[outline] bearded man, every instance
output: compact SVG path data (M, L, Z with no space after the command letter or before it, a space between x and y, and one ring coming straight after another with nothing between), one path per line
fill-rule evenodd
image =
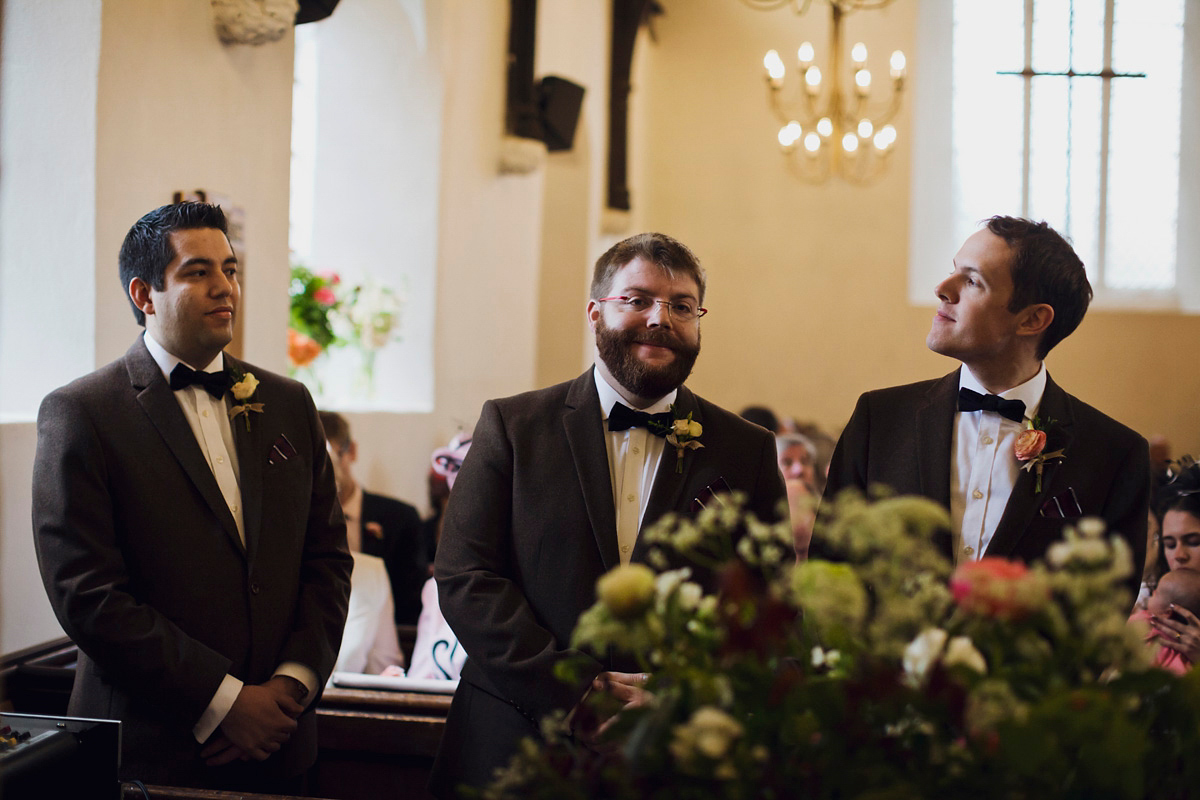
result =
M617 243L596 262L586 314L595 337L595 365L577 379L553 387L485 403L447 509L435 565L441 609L468 655L451 709L430 785L438 796L450 797L458 786L484 787L516 751L522 737L540 737L539 720L556 709L573 710L589 691L609 691L625 703L637 703L645 676L625 671L628 665L570 649L570 635L580 614L594 603L596 580L613 567L644 559L649 549L639 533L669 512L694 514L714 492L735 490L747 495L747 508L763 519L776 519L785 493L771 433L698 397L682 385L699 355L706 277L696 257L682 243L662 234L646 232ZM555 677L555 664L570 658L585 658L591 673L573 685ZM662 438L674 421L691 416L693 437L675 445Z

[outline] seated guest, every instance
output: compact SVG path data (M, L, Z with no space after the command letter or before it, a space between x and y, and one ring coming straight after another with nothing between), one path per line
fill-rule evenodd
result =
M1155 665L1178 674L1186 673L1195 661L1196 647L1200 642L1190 632L1185 643L1184 634L1190 626L1198 621L1196 614L1200 612L1200 572L1187 568L1179 568L1162 576L1144 611L1136 611L1130 618L1131 622L1137 620L1147 621L1152 625L1145 643L1155 651L1154 660ZM1156 621L1165 621L1173 627L1168 628L1156 625Z
M392 593L388 574L383 559L360 552L354 552L349 607L341 645L334 668L335 672L376 674L399 671L388 668L402 667L405 661L399 645L394 617Z
M811 489L816 487L816 447L808 437L797 433L785 433L777 436L775 441L779 466L785 480L803 480Z
M394 617L396 624L416 625L420 609L420 589L429 571L421 555L421 519L416 509L407 503L363 490L353 475L353 465L357 456L357 448L348 424L340 414L324 411L319 414L326 433L328 450L333 464L339 499L346 519L348 544L352 552L361 552L381 558L385 564L390 581L395 610Z
M409 677L416 678L457 680L467 656L440 610L436 582L431 576L425 583L422 592L422 607L413 652L412 665L408 672ZM432 455L433 470L445 480L448 489L453 487L454 480L471 443L471 438L463 433L453 438L447 447L436 450Z
M1200 569L1200 466L1186 456L1172 472L1170 482L1159 490L1157 509L1161 528L1160 535L1161 550L1160 567L1163 571L1158 580L1159 585L1172 573L1181 569ZM1200 660L1200 619L1187 612L1182 612L1183 621L1157 616L1151 620L1151 625L1166 635L1166 645L1184 654L1192 661Z
M818 495L823 493L827 478L832 455L836 446L836 438L825 432L814 422L794 423L794 432L806 437L812 444L815 449L814 470L814 477L813 485Z

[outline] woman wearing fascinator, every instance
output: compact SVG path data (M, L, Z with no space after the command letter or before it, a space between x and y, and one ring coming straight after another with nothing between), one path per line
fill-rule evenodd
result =
M1188 455L1168 467L1168 480L1156 493L1155 510L1160 529L1158 553L1159 575L1182 569L1200 572L1200 465ZM1200 662L1200 618L1183 606L1173 606L1168 614L1157 614L1150 618L1150 626L1160 633L1163 646L1179 653L1191 663Z

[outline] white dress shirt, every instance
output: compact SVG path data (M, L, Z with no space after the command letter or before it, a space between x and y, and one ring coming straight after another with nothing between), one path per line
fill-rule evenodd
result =
M242 503L240 492L240 471L228 411L228 396L216 400L201 386L194 385L173 392L210 468L235 521L240 539L245 546L245 538ZM198 742L205 742L224 719L244 685L241 680L227 674L193 729L193 734ZM311 668L296 662L282 662L274 675L286 675L300 681L309 691L301 705L307 705L315 695L317 676ZM143 336L147 349L169 383L171 373L182 360L167 351L147 330ZM219 353L213 361L198 370L206 372L221 372L224 368L223 353Z
M1020 465L1013 452L1015 441L1024 427L1024 422L1013 422L994 411L956 412L952 444L950 487L950 511L955 564L979 559L985 554L1007 505L1019 474ZM1036 375L1024 383L1003 392L999 396L1005 399L1020 400L1025 403L1025 418L1030 419L1037 414L1046 384L1047 375L1044 363ZM967 388L985 395L989 393L964 364L960 372L960 388Z
M607 420L610 412L616 402L627 405L616 389L610 385L598 370L593 370L606 432L605 437L617 525L617 543L621 564L629 564L665 446L664 438L651 433L644 427L630 428L624 431L607 431ZM667 412L677 396L676 389L649 407L640 410L649 413Z

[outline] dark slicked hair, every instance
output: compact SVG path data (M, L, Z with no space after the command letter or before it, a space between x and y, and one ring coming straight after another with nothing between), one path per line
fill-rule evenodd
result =
M130 283L135 276L157 291L165 290L165 271L167 266L177 255L170 241L170 234L176 230L210 228L218 229L228 237L228 225L224 214L220 206L198 202L183 202L163 206L145 215L134 224L126 235L119 254L119 274L123 290L129 300L138 324L145 327L145 316L128 295Z
M702 305L706 288L706 274L697 257L682 243L664 234L658 233L643 233L628 238L614 245L599 258L595 265L589 298L597 300L607 295L611 289L613 279L617 271L639 257L655 265L674 277L677 273L692 277L698 285L699 295L697 302Z
M986 221L988 230L1006 241L1013 251L1011 274L1014 288L1008 309L1013 314L1033 304L1049 304L1054 310L1053 321L1043 334L1038 347L1038 359L1044 359L1050 350L1075 330L1082 320L1093 296L1083 263L1067 240L1046 223L1005 216L995 216Z

